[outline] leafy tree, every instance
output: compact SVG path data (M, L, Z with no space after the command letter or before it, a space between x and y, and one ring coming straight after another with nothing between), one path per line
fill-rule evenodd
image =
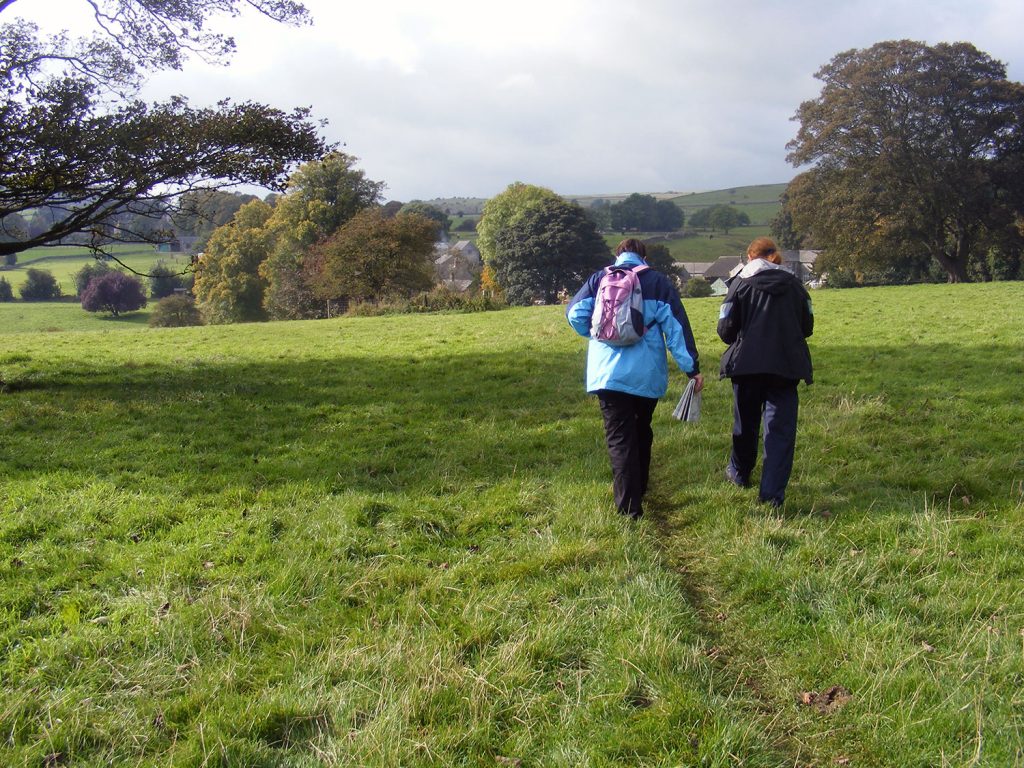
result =
M0 276L0 302L9 302L14 300L14 297L12 287L5 277Z
M603 231L612 229L611 207L607 201L602 198L598 198L593 201L589 207L584 208L586 214L593 222L598 231Z
M667 246L661 243L645 243L646 255L645 260L650 266L666 275L678 285L681 275L679 267Z
M553 304L561 291L574 291L590 273L606 264L610 256L607 245L581 207L558 199L550 199L526 210L513 224L499 231L495 244L496 248L493 264L497 281L503 288L510 303L524 305L539 301Z
M633 193L622 201L611 205L611 225L613 229L624 232L629 230L644 231L652 231L656 218L656 210L657 200L653 196Z
M949 282L968 281L970 261L983 258L993 245L1020 243L1020 232L1013 226L1024 205L1024 85L1006 80L1005 66L967 43L929 45L905 40L879 43L870 48L840 53L815 74L824 84L818 98L802 103L796 115L801 125L787 158L796 166L815 164L790 184L788 206L796 231L811 234L834 269L840 265L851 271L882 271L894 260L932 259L945 270Z
M400 209L400 213L415 213L423 216L436 222L438 227L437 237L438 241L447 238L451 225L451 220L447 213L432 205L421 201L413 201L406 204Z
M686 283L682 292L684 296L694 298L701 298L711 296L713 292L711 284L702 277L696 276L689 279Z
M689 222L691 227L701 229L707 229L710 225L710 221L711 207L705 207L699 209L690 215Z
M152 327L181 327L203 325L202 316L192 297L179 294L165 296L159 301L152 312L147 324Z
M780 198L781 206L779 211L770 223L770 234L781 249L786 250L799 250L805 248L805 236L796 230L793 221L792 213L789 207L789 194L785 191Z
M390 218L398 214L399 211L402 210L404 204L400 201L392 200L382 206L382 211L386 217Z
M401 214L388 219L381 209L376 207L362 210L327 239L314 247L305 265L316 297L322 300L337 300L376 301L386 297L409 297L418 292L430 289L435 283L433 256L437 222L418 214Z
M320 160L303 165L290 179L286 193L280 199L266 225L271 244L267 259L259 266L259 274L267 283L263 301L265 310L271 319L294 319L319 316L319 306L311 286L306 282L305 254L313 244L327 238L362 210L378 205L385 184L367 179L362 170L355 168L356 158L341 152L333 152Z
M11 214L0 218L0 242L7 242L19 240L26 236L28 229L27 222L24 216L17 214ZM16 254L10 253L5 255L5 263L9 266L16 263Z
M721 204L712 207L709 214L708 222L712 229L721 231L727 234L730 230L740 226L749 225L749 216L732 206Z
M55 277L50 271L30 268L26 272L26 280L19 291L22 298L27 301L45 301L61 297L61 290Z
M684 223L684 212L676 204L669 200L663 200L657 202L655 209L655 225L653 231L669 232L678 230L682 228Z
M240 209L231 225L217 230L210 237L195 290L200 308L209 321L217 323L264 319L293 319L319 316L322 306L309 283L305 260L312 245L328 237L358 212L378 204L384 184L367 179L362 171L354 167L357 158L334 151L317 161L304 164L292 175L285 193L277 199L273 208L264 203L252 203Z
M631 230L649 232L672 231L682 228L684 218L683 211L670 200L658 201L654 196L633 193L619 203L610 206L610 228L622 231Z
M123 312L135 311L146 306L147 300L143 284L137 277L128 275L118 271L111 271L92 279L81 296L81 307L90 312L107 311L115 318Z
M258 198L254 195L222 190L205 188L190 190L179 197L177 209L173 216L173 226L179 234L198 237L205 246L205 241L216 228L230 223L236 212L245 204Z
M244 205L238 212L232 225L219 228L211 235L204 254L197 264L194 290L197 304L205 319L212 323L225 323L266 320L263 299L266 283L259 273L260 266L267 257L274 239L266 226L274 210L263 201L257 200Z
M94 279L115 270L105 261L98 260L85 264L79 271L75 273L73 278L76 286L76 295L80 298L82 297L89 284Z
M0 220L44 210L47 217L35 216L25 238L0 243L0 256L82 235L93 248L114 241L167 238L156 223L189 189L241 184L280 187L294 163L320 156L327 148L305 108L286 112L254 102L221 102L214 108L194 108L181 96L149 105L131 96L148 71L179 67L190 52L221 60L235 47L232 38L207 31L207 22L217 15L233 15L248 6L279 22L304 23L308 18L304 6L291 0L84 0L92 6L98 31L92 38L74 38L66 33L44 38L36 25L16 18L0 26ZM14 0L0 0L0 12L7 19ZM154 220L154 229L140 227L140 218Z
M161 260L149 270L149 282L150 296L155 299L160 299L173 295L177 289L187 288L187 281L185 276L171 269Z
M476 243L485 264L489 264L496 256L496 239L503 230L513 225L530 209L550 200L561 200L559 196L549 189L520 182L513 182L502 192L484 203L482 216L477 225L478 237Z
M466 218L454 227L454 231L459 232L475 232L477 228L477 220L472 218Z

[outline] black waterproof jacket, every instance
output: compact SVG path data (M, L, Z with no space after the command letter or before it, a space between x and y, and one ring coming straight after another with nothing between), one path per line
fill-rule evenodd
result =
M772 374L795 380L804 379L809 385L813 379L811 358L805 338L813 334L813 312L810 296L800 280L784 269L763 260L755 260L730 281L728 292L721 307L717 330L722 341L730 345L722 357L720 373L722 378L754 374Z

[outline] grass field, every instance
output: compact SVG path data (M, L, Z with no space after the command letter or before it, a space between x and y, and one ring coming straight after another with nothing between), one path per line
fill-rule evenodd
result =
M726 234L721 232L697 232L694 236L658 241L667 246L674 259L680 262L712 262L723 256L743 256L752 239L769 234L769 228L765 226L748 226L735 229ZM640 237L646 239L658 236L655 234L631 233L625 235L618 233L604 233L604 239L612 250L626 237Z
M5 277L11 285L16 296L26 277L27 269L32 268L49 271L54 275L64 295L75 296L74 275L84 266L94 261L93 257L85 248L70 246L36 248L19 254L17 265L0 270L0 276ZM172 269L181 270L188 266L188 257L182 254L157 253L151 245L113 245L110 250L116 257L137 272L146 273L157 261L162 260ZM116 262L110 262L112 266L117 267Z
M1024 763L1024 460L1021 453L1024 283L816 292L815 385L804 389L795 472L785 510L773 514L721 479L729 444L730 389L709 374L701 423L683 425L669 418L681 374L655 416L655 466L647 518L634 525L614 514L598 409L582 392L585 342L572 334L556 306L471 315L413 316L176 329L106 324L101 332L7 333L0 353L0 765L469 766L1006 766ZM717 299L686 302L708 375L722 349L714 334Z
M697 210L714 205L723 204L731 205L748 214L752 226L768 226L780 209L780 197L788 185L784 183L780 184L745 186L732 189L682 195L671 199L682 208L687 219Z

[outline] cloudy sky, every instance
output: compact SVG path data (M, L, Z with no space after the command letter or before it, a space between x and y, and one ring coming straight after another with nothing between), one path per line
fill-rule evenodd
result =
M200 105L225 97L259 100L279 107L312 106L315 117L327 119L326 135L356 157L370 178L387 182L387 198L403 200L456 196L489 197L516 180L547 186L564 195L706 190L789 180L797 172L785 162L785 146L796 131L791 118L801 101L816 96L821 86L812 74L838 52L905 37L929 43L967 41L1007 64L1011 80L1024 80L1024 53L1021 49L1024 3L1018 0L733 0L727 3L674 0L520 0L501 2L459 0L358 2L304 0L316 20L313 27L285 28L251 13L230 23L239 48L230 67L210 67L194 61L184 71L154 76L144 94L151 99L181 93ZM10 13L84 30L83 0L22 0Z

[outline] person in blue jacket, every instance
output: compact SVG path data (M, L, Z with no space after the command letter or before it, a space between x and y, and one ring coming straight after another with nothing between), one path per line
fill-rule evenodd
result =
M652 417L659 399L665 395L668 385L667 349L680 369L694 380L697 392L703 388L704 380L699 371L698 354L690 326L676 288L664 274L652 269L645 269L638 274L642 292L645 334L631 346L612 346L591 337L588 349L586 377L586 392L597 395L604 422L606 442L613 474L615 503L620 513L636 520L643 515L642 501L648 485L653 440ZM598 285L606 270L600 270L591 276L569 303L566 313L570 325L581 336L590 337L592 318ZM646 247L638 239L625 239L616 249L615 266L635 267L646 264Z

